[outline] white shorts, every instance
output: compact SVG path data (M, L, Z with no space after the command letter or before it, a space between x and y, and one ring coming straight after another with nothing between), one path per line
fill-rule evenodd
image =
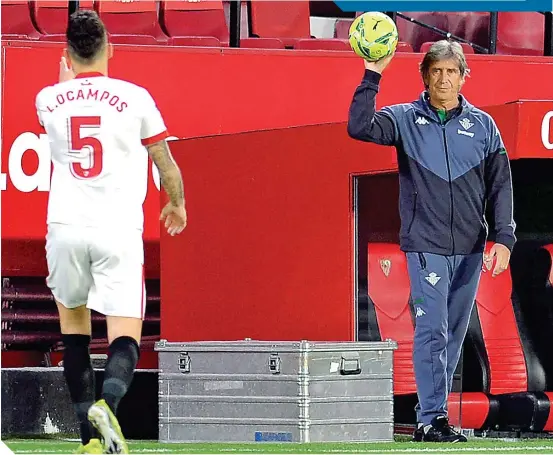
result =
M56 300L67 308L74 308L85 305L89 308L107 316L144 318L146 298L144 280L144 255L142 233L138 230L126 230L119 232L110 229L75 226L60 224L49 224L46 239L46 254L49 273L46 282Z

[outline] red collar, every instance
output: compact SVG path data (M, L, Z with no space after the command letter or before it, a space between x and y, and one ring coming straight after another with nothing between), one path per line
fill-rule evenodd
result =
M84 72L76 75L75 78L80 78L99 77L104 77L105 75L99 72Z

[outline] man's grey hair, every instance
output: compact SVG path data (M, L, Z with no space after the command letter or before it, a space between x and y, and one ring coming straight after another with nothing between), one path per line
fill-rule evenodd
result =
M461 76L468 76L470 72L466 60L462 46L458 42L446 40L441 40L434 43L427 52L419 66L420 72L424 80L427 80L430 67L435 62L446 60L453 60L457 61Z

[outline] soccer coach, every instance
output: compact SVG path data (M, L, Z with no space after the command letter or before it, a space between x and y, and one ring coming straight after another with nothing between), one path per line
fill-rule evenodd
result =
M447 414L447 399L465 335L484 263L490 271L494 261L493 277L506 271L515 242L511 174L508 156L498 129L491 116L470 104L460 93L469 70L462 48L458 43L442 40L433 44L419 66L425 89L415 102L387 106L376 113L375 100L383 71L393 56L374 62L365 61L364 77L355 92L349 111L348 133L353 139L396 147L397 151L400 187L400 245L407 258L412 300L415 304L415 327L413 358L418 397L416 441L458 442L467 440L449 425ZM495 242L488 255L484 255L488 229L485 217L486 205L492 207L495 224Z

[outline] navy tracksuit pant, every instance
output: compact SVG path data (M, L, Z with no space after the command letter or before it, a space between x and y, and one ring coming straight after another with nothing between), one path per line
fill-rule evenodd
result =
M483 254L445 256L427 253L407 252L407 260L415 318L415 328L413 352L413 362L419 402L416 409L418 422L429 425L434 416L447 415L447 398L452 386L453 375L459 360L462 346L466 333L479 282L482 269Z

